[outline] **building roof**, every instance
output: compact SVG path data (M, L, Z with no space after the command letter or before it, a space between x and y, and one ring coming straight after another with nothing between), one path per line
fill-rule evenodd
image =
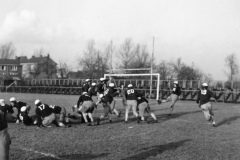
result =
M20 57L16 57L16 59L19 59L20 63L27 63L28 59L27 56L18 56Z
M20 61L17 59L0 59L0 65L20 65Z
M22 62L20 63L43 63L47 61L48 57L49 56L44 56L46 57L42 56L38 57L33 56L29 59L22 59ZM57 65L56 61L55 63L50 57L49 59L50 61L56 65Z

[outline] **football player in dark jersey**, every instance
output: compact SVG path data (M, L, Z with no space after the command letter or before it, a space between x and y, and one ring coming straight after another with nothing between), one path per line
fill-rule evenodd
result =
M212 103L210 101L211 98L215 99L216 102L215 95L209 90L208 89L208 85L207 83L203 83L202 86L201 90L199 90L197 99L196 102L200 105L198 106L202 109L202 113L203 112L206 119L209 123L212 123L212 126L215 127L216 125L216 124L213 118L214 114L212 110Z
M129 84L126 91L125 92L126 101L127 107L126 105L125 119L125 123L129 122L128 121L128 117L129 111L132 107L133 113L136 117L137 118L138 118L137 107L137 94L136 90L133 89L133 85L131 84Z
M91 80L90 79L86 79L85 82L82 87L82 92L88 92L89 88L90 88Z
M152 115L151 116L155 121L156 123L157 121L157 119L154 113L151 112L150 106L147 99L143 96L141 95L143 94L138 94L137 96L138 100L138 104L139 114L138 123L142 121L143 122L145 122L145 118L144 116L145 110L148 114Z
M3 160L9 160L9 153L11 141L8 131L8 125L6 121L5 122L5 117L4 113L0 110L0 159Z
M14 112L13 107L5 103L4 99L0 99L0 109L4 114L4 120L7 122L12 122L10 123L15 122L16 122L17 118L12 115Z
M159 98L158 102L159 104L164 103L171 101L170 109L170 113L167 115L171 116L174 108L174 106L176 102L179 98L179 97L181 94L181 89L179 85L178 86L178 81L174 81L174 84L171 95L169 97L168 96L166 100L160 100Z
M115 87L114 83L109 83L109 85L104 92L104 96L106 100L107 98L107 101L110 105L110 107L113 113L114 112L119 118L121 115L121 111L119 111L115 108L116 102L114 99L115 96L119 94L119 93L118 89L113 88Z
M101 100L100 99L102 98L98 97L102 94L104 94L104 92L106 89L106 84L107 80L104 78L100 78L100 81L97 85L97 95L98 101L96 103L97 106L99 104Z
M93 125L94 125L94 120L92 114L94 110L94 108L96 105L93 101L91 97L89 96L87 92L83 92L83 93L79 98L78 102L77 103L77 108L79 108L79 111L82 113L85 123L87 123L88 126ZM91 123L88 122L88 121L87 116L88 115L89 119L90 117Z
M34 116L29 116L29 111L27 106L22 106L20 110L19 118L23 123L24 124L27 126L33 125L34 124L34 120L35 120Z
M88 94L90 97L98 95L97 94L96 87L96 83L92 83L91 86L88 91Z
M26 103L21 101L17 101L15 97L11 97L13 98L10 98L10 105L14 108L16 108L18 112L17 115L17 119L16 123L18 123L22 120L19 119L19 115L21 111L21 107L25 106L25 108L26 106L28 111L29 111L31 107L31 106Z
M37 123L38 127L44 126L46 127L53 123L54 124L57 126L64 127L65 125L61 122L58 121L55 114L54 114L52 109L46 104L43 104L40 100L36 100L35 103L36 107L35 114L36 112Z

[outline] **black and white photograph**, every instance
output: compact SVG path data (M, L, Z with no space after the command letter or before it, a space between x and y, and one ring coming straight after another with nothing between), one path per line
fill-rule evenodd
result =
M0 160L240 160L240 0L235 0L0 0Z

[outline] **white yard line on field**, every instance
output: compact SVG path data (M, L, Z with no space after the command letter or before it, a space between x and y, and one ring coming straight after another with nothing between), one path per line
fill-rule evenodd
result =
M19 149L29 152L34 152L34 153L43 155L47 157L51 157L57 159L62 159L56 155L50 153L46 153L38 151L31 149L23 148L19 148Z

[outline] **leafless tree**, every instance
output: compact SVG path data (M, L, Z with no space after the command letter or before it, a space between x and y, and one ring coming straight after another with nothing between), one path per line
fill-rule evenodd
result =
M47 57L43 63L42 63L38 65L41 65L42 69L42 71L46 73L48 80L50 77L51 79L53 75L57 73L57 66L56 66L57 64L53 61L51 59L49 54L48 53Z
M27 67L27 72L31 75L32 75L35 80L41 73L42 71L42 66L39 64L33 63L35 64L28 64Z
M134 51L134 46L132 40L129 38L127 38L121 46L120 45L118 57L120 61L119 67L125 69L131 68L129 67L131 66L134 59L136 55Z
M57 71L60 76L60 78L68 78L69 71L70 73L72 71L71 66L68 65L66 61L61 60L60 59L59 64L57 68Z
M85 72L86 77L84 78L97 78L102 77L102 76L106 71L109 67L108 63L111 49L110 51L110 46L108 46L101 51L101 50L96 48L94 40L90 40L88 43L86 51L84 51L84 55L78 59L79 66L81 66L82 67L84 72Z
M238 74L239 70L239 68L237 58L235 54L234 53L229 55L225 58L225 63L229 71L230 72L225 71L225 73L228 77L229 81L233 82L232 83L232 88L233 86L234 75L235 76Z
M9 42L0 46L0 58L5 59L13 59L15 55L16 50L12 42Z

